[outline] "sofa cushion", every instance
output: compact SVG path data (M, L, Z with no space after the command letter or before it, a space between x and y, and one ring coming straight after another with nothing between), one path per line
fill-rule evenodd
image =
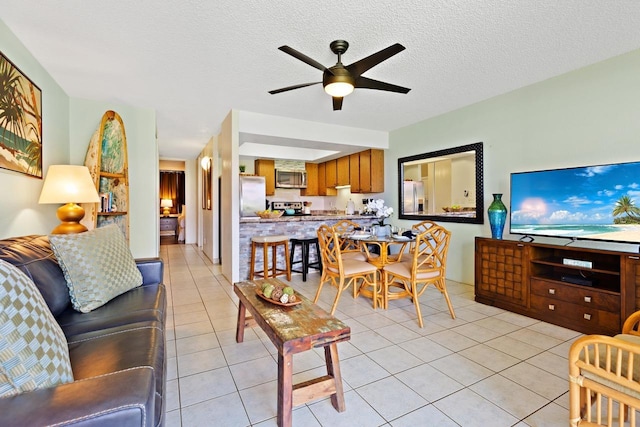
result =
M158 284L137 287L116 297L107 304L88 313L79 313L70 306L56 319L69 340L74 336L88 332L104 330L124 325L134 325L140 322L158 322L164 326L165 319L166 295L164 285Z
M85 379L146 366L153 369L154 375L156 402L155 406L156 426L161 419L164 409L164 385L166 381L165 348L165 339L162 325L153 323L131 329L114 328L110 330L86 334L69 339L69 352L76 380L81 380Z
M16 266L22 271L34 282L54 316L63 312L70 304L70 299L64 275L52 250L47 236L31 235L4 239L0 241L0 258Z
M51 235L50 239L53 250L64 273L73 307L80 312L87 313L103 305L115 297L129 290L142 284L142 276L136 265L122 233L117 225L113 224L83 233L64 235Z
M0 397L13 395L41 388L49 387L73 381L73 373L71 368L67 343L66 339L34 283L18 268L0 259Z

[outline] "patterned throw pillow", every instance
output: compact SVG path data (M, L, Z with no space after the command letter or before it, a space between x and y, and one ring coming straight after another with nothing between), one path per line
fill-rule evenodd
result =
M14 266L0 259L0 397L10 396L40 388L46 388L73 381L73 377L66 338L35 285L24 273Z
M50 235L49 237L53 250L64 273L73 307L78 311L87 313L105 304L112 299L125 292L142 284L142 276L137 267L122 233L117 225L114 224L77 234L59 235Z

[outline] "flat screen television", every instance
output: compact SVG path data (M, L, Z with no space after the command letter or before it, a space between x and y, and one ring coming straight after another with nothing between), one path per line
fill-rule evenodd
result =
M640 162L630 162L602 165L515 173L511 173L510 202L510 233L528 236L543 236L640 244Z

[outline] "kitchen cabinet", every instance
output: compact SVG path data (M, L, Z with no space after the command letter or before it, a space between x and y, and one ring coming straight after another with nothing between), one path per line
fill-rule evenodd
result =
M305 163L305 168L307 176L307 188L301 190L301 196L319 196L318 169L318 164L310 163Z
M360 157L359 153L354 153L349 156L349 183L351 187L351 193L360 193Z
M336 186L351 186L351 193L379 193L384 191L384 150L370 149L317 164L311 163L305 163L305 168L307 175L307 188L300 190L300 196L332 196L337 195ZM255 174L266 178L266 196L275 195L275 160L261 159L255 159Z
M335 160L330 160L325 163L326 172L325 173L325 184L327 188L335 188L338 182L337 177L337 160L333 159Z
M360 174L360 193L377 193L384 192L384 154L383 150L373 149L372 149L359 152Z
M254 163L254 169L256 175L265 177L266 193L267 196L271 196L275 194L275 161L268 159L256 159Z
M338 191L334 188L328 188L326 184L326 169L327 163L326 162L318 164L318 195L323 196L336 195Z
M337 178L337 186L345 186L350 185L350 156L344 156L336 160Z

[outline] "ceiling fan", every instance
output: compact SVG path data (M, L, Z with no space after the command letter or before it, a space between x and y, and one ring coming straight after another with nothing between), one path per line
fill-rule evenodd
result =
M349 44L346 40L336 40L330 43L330 48L338 57L337 63L333 66L328 68L313 59L286 45L279 47L278 49L322 71L323 75L322 82L314 82L295 85L269 91L270 95L322 83L325 91L333 97L333 110L341 110L344 96L348 95L356 88L361 88L381 90L406 94L411 89L361 76L364 72L404 50L406 48L398 43L381 50L367 57L346 66L341 63L341 56L348 50Z

